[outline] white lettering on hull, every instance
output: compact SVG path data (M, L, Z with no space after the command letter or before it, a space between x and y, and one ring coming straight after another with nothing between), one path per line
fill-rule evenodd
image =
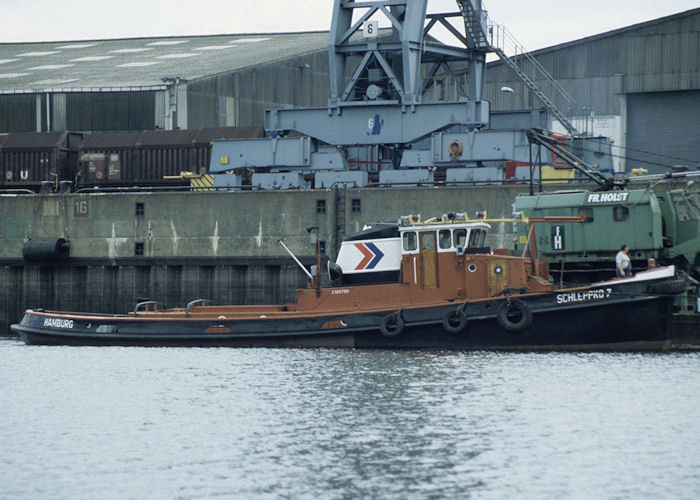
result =
M612 295L612 288L606 288L604 289L598 289L578 292L558 293L556 297L557 304L564 304L597 300L608 298Z
M73 320L68 319L54 318L45 318L42 326L49 327L69 329L73 329L74 323L73 325Z

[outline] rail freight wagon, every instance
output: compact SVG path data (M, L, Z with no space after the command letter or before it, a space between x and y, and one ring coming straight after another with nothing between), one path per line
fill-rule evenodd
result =
M163 178L167 176L179 176L181 172L203 173L208 167L211 155L211 143L216 139L247 138L259 138L265 136L262 126L250 126L168 131L149 131L126 133L84 134L65 131L36 133L16 132L0 135L0 190L19 189L40 190L42 182L51 181L54 189L58 189L59 181L71 181L75 189L96 187L161 186L185 184L184 180Z
M0 135L0 188L9 189L27 189L38 191L42 182L49 181L54 182L56 188L59 180L70 180L72 172L72 166L76 165L80 145L82 141L82 134L65 131L40 133L14 132Z
M190 130L160 131L145 131L138 133L93 134L86 137L81 147L75 182L77 187L114 186L162 186L184 184L184 180L172 179L184 172L203 173L207 171L211 155L211 144L214 139L248 138L263 137L264 133L262 126L247 127L210 128Z

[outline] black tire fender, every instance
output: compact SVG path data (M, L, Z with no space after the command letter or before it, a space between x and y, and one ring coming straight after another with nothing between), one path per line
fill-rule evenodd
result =
M498 311L496 319L499 325L505 330L511 333L519 333L531 327L533 322L533 314L527 303L519 299L512 299L503 302ZM519 314L519 319L515 320L510 316L514 313Z
M443 328L449 333L454 334L461 332L466 328L468 321L467 314L464 307L461 306L456 309L449 311L443 316L442 323Z
M394 338L399 336L405 330L405 323L399 311L395 311L385 316L380 323L380 331L386 338Z
M684 277L678 277L673 279L651 284L647 288L647 292L654 295L676 295L685 292L687 287L687 279Z

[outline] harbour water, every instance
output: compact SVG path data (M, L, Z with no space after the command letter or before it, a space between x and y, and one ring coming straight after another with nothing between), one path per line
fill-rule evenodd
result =
M0 339L0 498L575 498L695 498L700 491L700 353L636 354L524 353L347 350L41 347L26 346L15 339Z

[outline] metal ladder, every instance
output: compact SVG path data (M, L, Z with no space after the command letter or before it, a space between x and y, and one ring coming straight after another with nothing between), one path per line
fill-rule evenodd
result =
M340 187L336 186L334 189L335 195L335 205L334 209L335 217L335 244L336 248L333 249L335 256L339 252L341 243L346 235L347 219L346 215L347 207L347 190L344 186ZM329 254L329 249L327 249L327 254Z

